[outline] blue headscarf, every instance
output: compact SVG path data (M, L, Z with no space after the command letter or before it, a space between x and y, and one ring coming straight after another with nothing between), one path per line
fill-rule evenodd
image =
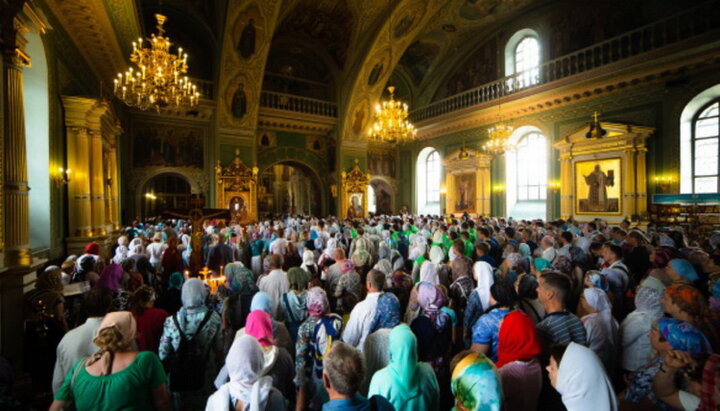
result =
M259 310L265 311L272 316L272 303L269 294L263 291L259 291L253 296L251 304L250 311Z
M691 352L689 353L693 354L712 353L712 349L709 342L703 333L698 328L691 324L674 318L660 318L658 321L658 330L661 334L670 344L674 350Z
M677 274L690 281L694 282L699 279L698 275L695 269L690 262L684 259L674 259L669 262L669 264L671 267Z

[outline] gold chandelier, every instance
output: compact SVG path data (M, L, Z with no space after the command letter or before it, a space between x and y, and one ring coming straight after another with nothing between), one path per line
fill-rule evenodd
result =
M509 142L510 137L513 131L513 127L510 126L501 122L488 129L488 141L483 145L483 149L491 154L500 155L504 153L507 150L511 148Z
M400 101L394 99L394 93L395 87L388 87L389 94L389 99L377 104L375 108L375 121L369 131L370 137L377 141L392 143L401 143L411 141L415 139L417 135L417 130L408 119L408 105Z
M200 95L195 85L187 78L187 54L179 47L176 54L171 54L170 49L172 44L169 38L164 36L164 30L163 25L167 18L161 14L156 14L158 35L152 34L148 41L150 47L144 47L144 42L142 38L132 43L133 49L129 60L138 68L130 67L124 74L119 72L114 82L114 91L116 96L129 106L136 107L142 110L168 108L191 107L197 105Z

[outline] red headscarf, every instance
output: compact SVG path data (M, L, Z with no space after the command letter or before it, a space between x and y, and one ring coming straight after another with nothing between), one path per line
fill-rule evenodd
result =
M529 316L519 310L515 310L504 317L499 330L498 351L498 360L495 365L499 368L513 361L529 361L541 353L540 343L535 326Z
M697 410L700 411L716 411L716 405L714 399L714 393L716 389L716 379L718 374L720 374L718 368L720 365L720 355L716 354L712 354L707 360L703 369L702 377L701 400L700 404Z
M262 347L270 346L274 345L272 325L272 320L269 314L262 310L254 310L247 317L245 328L245 333L255 338Z
M92 243L87 244L84 250L85 255L86 254L99 255L99 244L95 242L90 242Z

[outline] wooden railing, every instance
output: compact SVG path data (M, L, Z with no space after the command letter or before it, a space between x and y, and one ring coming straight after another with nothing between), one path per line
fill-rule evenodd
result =
M712 0L677 14L564 56L544 63L534 68L508 76L432 103L424 107L412 111L410 117L413 122L418 122L490 101L543 84L548 83L632 57L676 43L680 41L705 34L720 28L720 17L717 11L720 7L720 0Z
M337 117L337 105L331 102L294 95L267 91L261 92L260 107L283 110L328 117Z

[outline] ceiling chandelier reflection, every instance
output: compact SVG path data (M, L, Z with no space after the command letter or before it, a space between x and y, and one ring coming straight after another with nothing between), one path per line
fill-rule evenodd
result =
M388 87L389 95L388 99L377 104L375 110L375 120L369 131L370 137L377 141L391 143L402 143L415 140L417 135L417 131L413 124L408 120L408 104L394 99L394 87Z
M156 14L158 35L152 34L148 42L150 47L144 47L144 42L142 38L132 43L133 49L129 60L138 68L131 67L124 73L119 73L114 81L114 92L116 96L129 106L138 108L142 110L168 108L192 107L198 104L200 94L197 90L196 85L191 82L186 75L188 69L187 62L188 55L179 47L176 54L171 54L170 49L172 44L169 38L164 36L165 31L163 25L167 18L161 14Z

